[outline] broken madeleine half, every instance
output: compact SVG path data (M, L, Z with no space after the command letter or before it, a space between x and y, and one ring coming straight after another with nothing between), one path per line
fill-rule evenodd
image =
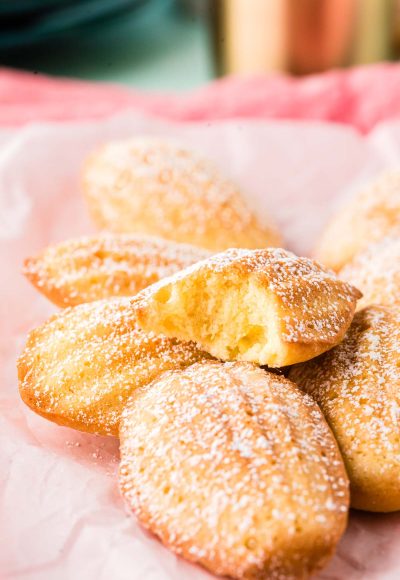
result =
M25 262L23 272L29 281L52 302L61 307L72 306L101 299L123 296L132 296L149 285L209 256L211 252L186 244L181 244L151 236L120 234L106 234L69 240L46 248L36 256L28 258Z
M202 565L215 574L240 579L306 579L327 563L346 527L349 500L347 475L336 442L317 404L286 378L265 371L249 363L204 362L176 372L169 372L134 394L123 413L120 427L121 455L119 478L121 492L128 506L144 526L159 537L165 545L184 558Z
M349 475L352 507L375 512L400 511L400 315L397 308L373 305L358 312L343 341L332 350L309 362L291 367L289 378L294 381L318 403L337 440Z
M128 299L120 298L89 303L65 309L31 332L18 362L19 389L22 400L36 413L55 423L91 433L117 436L121 412L131 394L139 387L149 382L167 370L177 369L211 357L200 350L194 344L146 333L138 327L134 311Z
M280 367L307 360L331 348L341 341L353 317L357 299L362 295L357 289L337 278L334 274L312 260L298 257L282 249L270 248L261 250L232 249L209 258L147 288L132 299L140 325L145 329L181 339L194 341L212 355L223 360L244 360L272 367Z
M160 236L174 241L187 243L217 251L233 247L257 248L282 244L280 236L268 217L262 223L248 206L238 186L223 176L213 163L176 142L152 137L137 137L108 143L92 153L84 165L82 179L83 190L91 216L98 227L109 231L123 233L140 233Z

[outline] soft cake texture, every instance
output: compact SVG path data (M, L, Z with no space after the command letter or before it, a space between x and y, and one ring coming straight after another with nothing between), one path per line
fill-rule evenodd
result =
M387 237L380 241L369 246L363 251L356 255L340 272L340 277L358 288L362 291L363 296L357 305L359 309L374 303L390 306L400 306L400 230L399 235L392 237Z
M370 306L357 313L344 341L332 350L314 360L292 368L288 376L313 397L320 406L336 438L343 456L351 484L351 505L356 508L370 511L385 512L400 510L400 314L397 309L381 306Z
M326 229L316 249L315 256L324 264L338 271L358 253L363 250L372 242L378 241L396 231L400 234L400 171L384 174L375 182L350 200L333 218Z
M150 236L114 234L115 235L100 235L70 240L48 247L37 256L28 258L25 262L24 273L34 286L55 304L61 307L72 306L101 299L123 296L132 296L149 285L211 255L207 250Z
M132 302L137 312L138 320L144 329L186 340L193 340L212 355L224 360L244 360L272 367L281 367L309 359L332 347L342 339L353 317L357 299L361 296L360 292L308 258L300 258L282 249L270 248L262 250L248 250L232 249L203 261L149 287L137 295Z
M121 447L120 488L127 503L144 526L154 533L171 549L189 560L200 563L214 573L240 579L282 579L307 578L323 566L331 556L346 526L348 507L348 481L342 460L335 441L317 405L288 380L247 363L206 363L194 365L182 371L166 373L159 379L135 393L123 414L120 430Z
M270 223L261 224L246 204L237 186L222 176L213 164L175 142L148 137L108 143L93 153L87 161L83 171L83 188L90 212L95 222L99 227L113 232L150 234L218 251L231 247L245 247L254 248L280 244L280 237Z
M33 411L56 423L84 431L105 435L118 435L118 426L121 412L129 396L139 387L154 379L167 370L178 369L210 357L191 344L145 332L138 328L136 318L128 299L121 298L90 303L66 309L30 333L26 346L18 361L19 386L21 398Z

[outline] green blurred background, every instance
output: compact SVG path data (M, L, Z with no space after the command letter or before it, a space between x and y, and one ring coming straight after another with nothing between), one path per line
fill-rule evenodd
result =
M47 11L24 14L1 14L1 5L5 0L0 0L0 25L4 29L9 19L7 35L0 30L0 61L3 65L55 75L123 83L147 90L187 90L202 84L214 77L207 22L204 10L190 3L167 0L148 0L137 7L135 2L122 11L110 11L105 18L96 18L96 9L92 10L92 17L82 24L75 15L75 25L71 21L71 10L68 14L70 22L65 18L66 1L58 3L60 8L49 22ZM26 2L27 9L33 5ZM16 9L18 0L13 2Z

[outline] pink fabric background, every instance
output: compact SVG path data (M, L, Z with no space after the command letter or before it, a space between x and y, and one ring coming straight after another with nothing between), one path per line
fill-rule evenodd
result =
M300 79L277 75L246 79L226 78L184 95L144 93L125 87L104 84L62 79L56 79L34 74L4 69L0 70L0 126L14 126L37 120L75 120L102 118L130 108L180 121L194 121L239 118L319 119L352 125L363 132L368 132L380 121L400 117L400 64L385 64L332 72Z

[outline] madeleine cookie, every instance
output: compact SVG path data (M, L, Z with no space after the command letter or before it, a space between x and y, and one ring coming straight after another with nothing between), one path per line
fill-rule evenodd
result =
M123 414L120 427L121 459L119 478L122 495L141 523L177 554L201 564L214 573L242 579L306 578L325 564L332 554L346 526L348 506L348 481L342 460L335 441L317 405L288 380L247 363L210 363L194 365L183 371L171 372L136 392Z
M225 179L211 163L177 143L153 138L135 138L127 140L109 143L91 155L83 170L83 189L93 219L100 228L115 232L140 233L156 235L179 242L184 242L218 251L231 247L245 247L254 248L280 244L280 237L270 224L262 225L247 206L237 186Z
M384 175L377 181L354 197L331 221L324 233L316 250L316 257L326 265L338 271L359 252L363 250L372 242L377 241L390 234L395 230L400 231L400 171Z
M19 388L22 399L33 411L56 423L84 431L105 435L118 435L118 426L121 412L129 396L139 387L154 379L166 370L177 369L211 357L197 349L194 345L144 332L137 327L136 318L127 298L94 302L66 309L30 333L26 346L18 361Z
M400 509L400 347L400 314L397 310L382 306L371 306L357 313L344 341L331 351L307 363L292 368L289 376L314 398L321 408L336 438L344 459L351 484L351 505L358 509L380 512L396 511Z
M35 257L28 258L25 262L24 273L37 289L53 302L60 307L72 306L101 299L122 296L132 296L149 285L211 255L207 250L184 244L180 244L154 237L136 235L119 235L115 234L89 237L65 241L57 245L50 246Z
M380 241L370 245L366 249L355 256L340 272L340 277L358 288L362 291L363 295L362 299L358 303L358 309L374 303L391 306L400 305L400 236L395 237L387 237Z
M282 249L271 248L262 250L246 250L232 249L203 261L149 287L132 299L138 314L139 324L145 329L186 340L193 340L208 352L223 360L244 360L272 367L280 367L303 361L318 355L341 341L353 317L357 299L361 295L358 290L337 278L334 274L308 258L300 258Z

